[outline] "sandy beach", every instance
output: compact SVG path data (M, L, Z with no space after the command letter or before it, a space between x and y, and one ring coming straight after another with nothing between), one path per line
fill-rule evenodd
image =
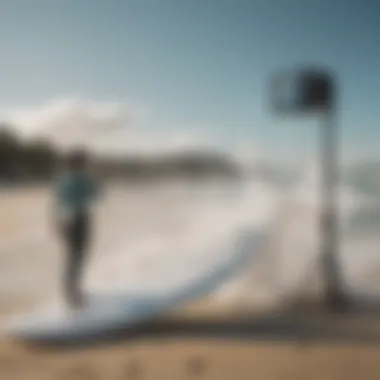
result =
M260 323L253 334L230 337L223 333L214 335L198 334L183 336L167 333L152 336L148 334L94 347L84 347L61 350L50 348L26 346L25 344L2 340L0 344L0 380L89 379L133 379L176 380L198 378L214 380L247 379L279 379L288 380L309 379L340 379L380 379L380 347L378 343L338 338L333 341L310 338L304 339L291 332L278 338L260 333ZM17 192L0 196L1 216L0 237L18 236L38 208L46 206L46 193L40 189L26 192ZM245 326L251 317L253 322L259 315L253 308L248 309L237 303L226 303L222 305L211 298L202 300L170 314L166 319L166 325L180 321L199 321L206 320L226 322L226 328L232 324L239 327L239 318L244 317ZM0 315L5 316L25 309L36 300L24 299L22 293L10 295L4 290L0 295ZM380 330L376 315L369 318L354 317L346 326L346 332L366 330L367 335ZM315 319L317 325L321 321L333 331L343 326L339 317L332 317L324 313L323 317L316 315L300 316L305 320ZM1 270L2 276L17 265L17 256L4 255ZM59 253L42 253L41 257L51 263L57 263ZM58 274L54 272L48 275L50 279Z
M335 347L320 345L305 348L290 344L274 344L246 343L174 340L152 342L148 341L122 344L79 352L68 352L62 353L29 351L24 348L3 344L1 348L1 376L5 379L116 379L187 379L196 378L221 380L236 379L309 379L378 379L380 372L380 365L378 361L380 349L376 347L352 346L348 345Z
M312 344L307 346L291 343L232 341L227 340L217 341L202 339L165 339L153 340L145 339L141 341L121 342L113 345L72 351L59 352L29 348L9 343L2 343L0 347L1 356L0 373L3 379L84 379L185 379L196 378L221 380L236 379L313 379L378 379L380 374L380 365L378 359L380 352L380 346L343 344L339 345L323 344Z

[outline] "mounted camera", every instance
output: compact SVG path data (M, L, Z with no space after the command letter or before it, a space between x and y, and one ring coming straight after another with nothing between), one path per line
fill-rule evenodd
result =
M275 113L280 114L296 114L323 113L329 112L334 108L336 95L335 90L334 76L326 70L316 69L302 69L298 70L290 70L281 72L274 76L270 88L271 94L271 104Z

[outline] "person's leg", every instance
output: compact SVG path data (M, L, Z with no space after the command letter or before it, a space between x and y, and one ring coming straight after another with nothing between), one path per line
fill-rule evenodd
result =
M80 282L82 275L84 262L86 254L88 235L88 218L84 215L79 215L74 219L71 227L69 233L68 259L66 271L65 285L66 297L67 301L71 306L76 307L81 306L83 302L83 296L80 287Z

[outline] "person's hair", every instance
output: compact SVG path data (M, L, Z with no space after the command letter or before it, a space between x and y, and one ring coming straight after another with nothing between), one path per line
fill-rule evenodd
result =
M75 149L70 152L67 156L65 161L65 165L68 169L77 170L81 170L85 169L88 163L89 159L89 155L87 151L83 149Z

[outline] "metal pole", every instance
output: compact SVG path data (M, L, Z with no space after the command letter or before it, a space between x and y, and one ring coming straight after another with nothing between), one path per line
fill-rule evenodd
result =
M321 227L322 243L321 250L322 266L326 288L325 289L325 300L328 306L334 309L341 308L345 302L345 298L343 292L342 276L339 264L339 224L338 201L337 186L339 177L338 158L338 126L336 120L336 113L335 109L331 109L325 115L320 126L321 142L321 151L322 155L321 160L321 196L322 205L321 210Z

